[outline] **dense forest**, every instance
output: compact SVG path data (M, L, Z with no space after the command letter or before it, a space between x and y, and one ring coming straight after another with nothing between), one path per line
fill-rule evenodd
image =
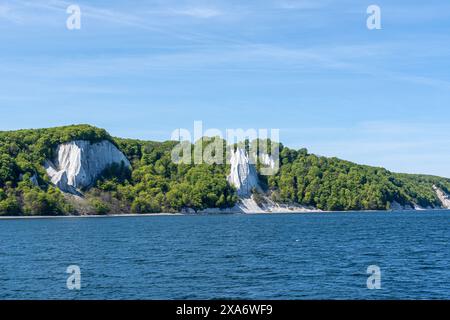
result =
M228 208L234 206L238 200L235 189L225 180L231 168L227 165L189 164L176 164L171 161L171 151L177 142L172 141L158 142L113 138L105 130L86 125L77 125L57 128L0 132L0 215L55 215L78 214L89 208L87 213L107 214L112 212L131 213L175 212L188 208L199 210L210 208ZM265 195L280 203L295 203L311 206L324 210L388 210L394 201L403 205L416 204L423 207L436 206L441 204L431 186L435 185L450 194L450 179L421 175L394 174L384 169L360 165L334 158L321 157L308 153L306 149L292 150L280 144L280 171L274 176L260 176ZM93 187L83 191L85 208L81 209L71 198L52 186L43 167L44 160L53 158L57 145L73 140L87 140L93 143L104 140L112 142L125 154L132 164L132 170L118 165L106 169ZM205 138L201 143L207 145L210 141Z
M104 130L86 125L80 125L47 129L0 132L0 215L50 215L73 214L80 211L78 207L51 184L43 166L44 159L53 159L56 148L59 144L75 140L87 140L93 143L103 140L107 140L113 143L125 154L132 164L132 170L117 165L105 170L95 186L87 190L83 190L88 207L92 208L92 213L105 214L111 212L151 213L156 212L176 212L188 207L197 210L208 208L225 208L233 206L237 200L235 190L226 181L228 167L219 165L176 165L171 160L171 151L176 143L172 141L158 142L113 138ZM32 183L33 176L37 179L39 187ZM209 143L205 138L204 144Z
M114 141L110 135L104 130L85 125L71 126L57 128L0 132L0 214L12 215L31 214L43 214L50 215L74 213L74 209L59 190L51 186L43 166L43 160L53 158L56 148L59 144L78 139L88 140L94 142L104 140ZM39 187L32 183L32 177L34 177Z
M384 210L389 209L394 201L402 205L411 205L415 204L425 208L439 206L440 202L433 189L433 184L447 192L450 190L450 179L421 175L396 174L382 168L359 165L335 158L320 157L312 154L308 154L306 149L296 151L284 147L281 152L281 169L278 175L268 178L268 183L274 201L283 202L290 202L313 206L319 209L332 211L349 210Z

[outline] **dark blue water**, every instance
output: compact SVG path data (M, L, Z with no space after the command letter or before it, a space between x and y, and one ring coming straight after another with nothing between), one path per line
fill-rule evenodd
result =
M0 220L0 299L257 299L450 299L450 211L430 212L376 213L352 213L263 215L169 216L115 218L70 218L54 219ZM69 291L66 285L68 265L78 265L81 269L81 291ZM367 268L370 264L381 267L381 290L367 290Z

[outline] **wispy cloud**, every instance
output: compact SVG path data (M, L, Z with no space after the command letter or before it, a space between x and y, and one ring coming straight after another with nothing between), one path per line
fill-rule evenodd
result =
M219 35L215 35L205 32L200 32L191 28L183 27L183 22L179 20L170 20L166 17L171 17L178 18L183 17L208 21L215 17L222 16L224 12L216 8L211 7L191 6L182 7L178 6L156 6L156 9L148 10L144 10L129 8L120 8L113 6L98 6L79 2L83 18L104 22L111 26L124 26L154 33L162 35L170 38L198 44L207 43L214 41L225 43L238 43L238 41ZM55 22L54 14L66 15L66 8L74 3L70 1L58 0L28 1L29 0L11 0L8 5L3 7L4 15L11 21L16 22L21 21L36 24L37 22L41 25L54 24ZM11 14L13 7L15 15ZM36 10L40 11L38 14Z
M300 10L316 9L321 8L325 6L330 2L326 0L276 0L275 3L276 7L283 9Z
M219 16L223 14L224 13L216 9L203 7L190 7L192 8L178 9L172 9L168 10L168 13L173 15L186 16L196 18L200 18L204 19L211 18Z
M308 47L289 47L277 45L227 44L218 44L212 43L208 48L200 47L189 50L178 50L167 52L160 52L141 54L118 54L76 58L72 57L67 61L63 58L56 58L50 61L48 59L40 62L34 59L30 66L22 60L18 66L13 61L0 65L3 72L22 72L25 67L29 76L45 74L49 77L65 77L68 73L72 76L87 77L126 74L140 74L147 71L168 71L209 70L262 72L280 72L309 74L320 71L333 72L343 72L362 75L374 78L402 82L408 82L446 90L450 89L450 81L433 77L396 71L384 66L384 61L396 52L390 49L390 44L351 44L330 47L326 46ZM375 64L369 63L372 59L376 60ZM375 59L383 57L380 61Z

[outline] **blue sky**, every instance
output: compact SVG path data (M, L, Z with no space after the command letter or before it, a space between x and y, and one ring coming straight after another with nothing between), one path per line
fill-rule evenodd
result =
M0 130L56 126L77 123L88 123L105 128L115 136L160 140L168 140L174 128L192 129L194 120L202 120L206 128L279 128L281 142L293 148L307 147L311 152L328 156L335 156L361 163L385 167L393 171L434 174L450 177L450 12L448 0L422 1L335 0L197 1L26 1L0 0ZM78 3L82 11L81 30L68 31L66 27L67 6ZM368 30L366 8L372 4L380 5L382 15L382 30Z

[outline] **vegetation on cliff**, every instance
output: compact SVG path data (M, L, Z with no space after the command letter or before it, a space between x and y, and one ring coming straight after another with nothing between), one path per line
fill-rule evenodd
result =
M125 154L132 164L132 170L120 165L115 165L105 170L94 187L84 191L85 198L89 213L107 214L112 212L133 213L175 212L188 208L199 210L207 208L231 208L238 200L235 189L227 183L226 177L230 169L227 165L189 164L174 164L171 160L171 151L177 142L158 142L113 138L105 130L86 125L76 125L57 128L0 132L0 215L56 215L80 213L79 208L56 188L52 186L43 167L44 159L52 159L59 144L75 140L87 140L93 142L105 140L111 141ZM275 176L259 177L267 195L278 202L313 206L323 210L388 210L394 202L404 205L439 206L440 202L433 189L433 184L450 194L450 179L421 175L395 174L385 169L360 165L334 158L321 157L308 153L306 149L294 150L280 145L280 170ZM206 139L202 143L206 145L210 142Z
M75 140L87 140L93 143L103 140L110 140L125 154L132 164L133 170L117 165L105 170L95 186L85 192L92 213L127 212L139 213L166 212L176 212L188 207L198 211L209 207L226 208L234 205L237 200L234 189L226 182L227 167L219 165L176 165L171 160L171 151L175 145L174 141L158 142L113 138L104 130L86 125L77 125L57 128L0 132L0 215L55 215L76 213L77 209L62 193L51 185L43 167L44 159L53 159L56 148L59 144Z
M87 140L93 142L104 140L113 141L112 137L104 130L87 125L79 125L45 129L37 129L0 132L0 214L15 215L25 214L50 215L73 213L74 209L65 199L62 193L57 189L51 186L43 166L44 160L53 158L55 149L59 144L75 140Z
M417 205L425 208L438 206L441 204L433 188L434 184L449 193L450 187L450 179L421 175L396 174L382 168L360 165L335 158L320 157L306 152L306 148L298 151L287 148L283 148L281 152L281 169L278 174L268 179L268 184L271 191L273 200L288 203L298 203L315 207L322 210L338 211L343 210L383 210L390 209L394 201L402 205Z

